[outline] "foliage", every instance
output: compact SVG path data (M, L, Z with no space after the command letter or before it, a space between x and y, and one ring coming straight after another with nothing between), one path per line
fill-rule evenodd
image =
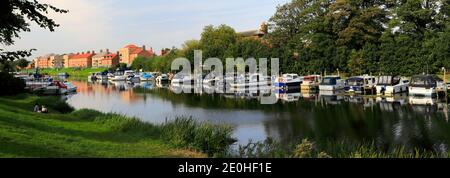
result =
M26 68L29 64L31 62L23 58L20 59L19 59L15 61L14 61L17 67L21 68L19 69L23 69Z
M307 0L294 0L278 7L276 12L271 18L269 22L271 30L268 38L273 48L273 55L281 58L282 72L311 73L317 73L325 71L340 71L354 74L367 73L382 73L411 75L425 72L434 73L439 72L441 67L449 68L450 62L449 53L450 49L449 40L449 30L450 24L448 20L449 2L440 0L376 1L346 0L321 0L317 1Z
M51 10L57 13L67 13L67 10L59 9L55 7L48 4L43 4L36 1L14 0L6 0L1 2L0 7L1 7L0 14L0 44L7 46L14 45L14 38L18 38L20 32L26 32L30 31L29 25L30 26L29 22L33 22L42 28L50 29L49 30L54 32L54 28L59 26L55 21L47 17L48 11ZM8 60L12 61L13 60L25 57L30 56L32 50L12 51L6 51L6 49L0 49L0 62L3 63Z
M22 93L26 90L24 90L26 84L25 83L22 79L16 78L12 75L6 72L0 72L0 87L1 89L0 96L11 95Z

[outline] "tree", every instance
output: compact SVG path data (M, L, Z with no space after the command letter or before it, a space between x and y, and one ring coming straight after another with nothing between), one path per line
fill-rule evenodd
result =
M233 56L225 56L225 52L229 48L235 45L237 39L237 35L234 29L230 27L225 25L221 25L217 27L215 27L211 25L204 27L204 30L201 35L201 39L200 41L201 47L203 51L203 58L205 59L213 57L219 58L225 61L225 58L230 57L235 57Z
M48 11L51 10L58 13L67 13L67 10L59 9L55 7L48 4L43 4L36 1L18 0L2 0L0 3L0 44L7 46L14 45L14 38L19 38L19 32L25 32L30 31L29 25L30 27L29 21L37 24L42 28L49 29L50 31L54 31L54 28L59 26L55 21L47 17ZM13 60L21 58L30 56L33 49L29 50L17 51L6 51L6 49L0 49L0 62L3 63L8 60L12 61Z
M20 59L16 61L15 60L16 66L17 66L21 69L23 69L27 67L29 64L31 62L23 58L22 58Z

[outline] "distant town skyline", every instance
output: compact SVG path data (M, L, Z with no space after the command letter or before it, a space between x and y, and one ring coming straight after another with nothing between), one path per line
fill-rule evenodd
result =
M75 1L69 0L38 0L42 3L48 3L60 8L69 10L69 14L59 14L51 13L50 15L60 26L53 32L39 28L32 23L31 32L23 32L20 39L16 39L15 46L5 47L9 50L24 50L33 48L38 49L27 59L31 60L37 57L51 53L59 54L92 50L108 49L115 51L129 44L144 45L154 49L158 53L163 48L180 47L185 40L198 39L205 25L215 25L226 24L238 31L257 29L263 21L267 21L275 13L277 5L287 3L288 0L181 0L155 0L151 1L139 0L122 1L118 0L79 0Z

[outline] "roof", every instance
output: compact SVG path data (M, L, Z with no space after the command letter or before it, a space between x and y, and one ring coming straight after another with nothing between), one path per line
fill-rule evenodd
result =
M75 59L88 58L94 56L94 54L90 53L87 53L83 54L76 54L72 56L70 56L71 59Z
M117 56L117 54L113 53L109 53L111 54L107 54L104 56L106 60L111 60Z
M124 47L125 48L137 48L137 46L133 44L130 44Z

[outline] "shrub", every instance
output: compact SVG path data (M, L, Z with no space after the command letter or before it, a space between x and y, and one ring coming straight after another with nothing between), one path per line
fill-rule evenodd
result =
M186 147L198 150L203 152L211 156L220 156L225 154L231 144L233 144L236 140L231 137L233 129L230 125L216 125L204 122L201 123L197 122L192 118L181 117L177 118L173 121L165 123L161 126L162 130L161 137L165 140L176 146L181 147Z
M25 83L22 79L16 78L12 75L8 73L4 72L0 72L0 90L3 92L0 92L0 96L10 95L14 95L18 94L23 93L25 92L25 88L26 84Z

